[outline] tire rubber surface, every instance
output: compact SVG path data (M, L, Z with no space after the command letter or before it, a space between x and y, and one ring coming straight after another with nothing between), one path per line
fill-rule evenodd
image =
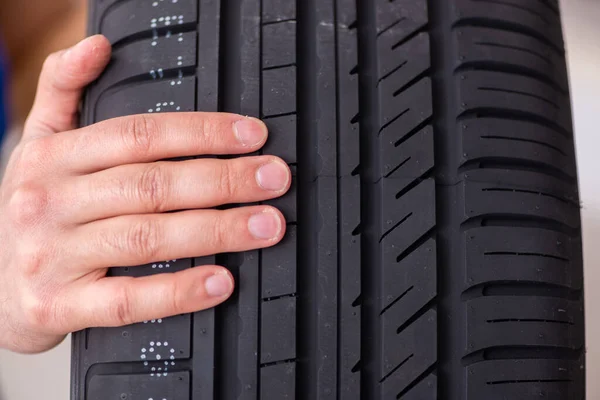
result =
M191 259L162 261L142 267L112 269L110 274L135 276L170 272L214 262L228 266L236 277L237 291L226 304L209 311L141 323L124 328L90 329L73 335L72 400L170 400L247 399L352 400L405 399L489 400L518 399L572 400L585 398L583 280L579 202L568 82L558 0L91 0L90 33L103 33L114 45L114 58L103 76L88 89L83 110L83 124L131 114L194 111L227 111L263 118L270 129L270 139L261 153L279 155L293 167L294 186L287 196L269 203L280 208L288 220L288 234L281 244L272 249Z

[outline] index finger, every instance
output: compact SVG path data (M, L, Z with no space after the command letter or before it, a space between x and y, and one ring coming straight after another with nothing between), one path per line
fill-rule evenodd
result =
M81 173L90 173L126 164L152 162L164 159L202 155L244 154L258 150L266 141L268 133L265 124L258 119L227 113L197 113L179 113L147 114L116 118L47 138L52 141L50 148L58 160L66 169Z

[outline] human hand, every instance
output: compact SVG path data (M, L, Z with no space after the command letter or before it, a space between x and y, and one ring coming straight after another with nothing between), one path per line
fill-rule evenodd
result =
M224 267L202 266L178 272L138 278L105 276L109 267L143 265L157 260L176 259L262 248L278 244L285 232L285 222L281 213L272 207L258 206L219 210L206 209L224 204L256 202L282 196L290 187L291 173L284 161L272 156L248 157L225 160L209 159L169 162L158 160L197 155L242 154L256 151L265 144L267 128L257 120L231 114L203 113L156 114L118 118L75 130L78 104L84 87L98 77L110 59L110 44L103 36L95 36L85 40L70 50L52 55L44 65L34 106L25 127L23 138L10 160L0 191L0 345L17 352L33 353L50 349L62 341L67 333L89 327L118 326L210 308L226 300L233 291L233 277Z

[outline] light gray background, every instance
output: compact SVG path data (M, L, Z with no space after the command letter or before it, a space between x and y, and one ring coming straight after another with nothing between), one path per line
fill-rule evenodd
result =
M587 383L587 398L591 400L600 399L600 341L595 340L600 336L600 270L597 266L600 262L600 179L596 171L600 170L600 86L600 0L562 0L562 7L565 26L574 110L580 184L581 188L586 289ZM43 355L23 356L0 351L0 400L28 400L33 399L56 400L68 400L69 394L70 339L67 339L61 346Z

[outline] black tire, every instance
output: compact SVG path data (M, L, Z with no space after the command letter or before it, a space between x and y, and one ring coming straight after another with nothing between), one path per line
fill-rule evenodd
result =
M568 83L558 0L97 0L91 2L90 33L104 33L115 45L114 59L106 72L88 91L83 111L85 124L123 115L167 111L230 111L264 118L272 133L263 153L280 155L293 167L296 183L289 196L271 203L281 208L290 223L286 240L274 249L171 262L168 268L114 268L112 275L153 274L215 262L227 265L237 278L238 291L228 303L214 310L116 329L90 329L73 336L73 400L328 399L482 399L585 399L583 292L580 216ZM156 348L145 360L142 349Z

